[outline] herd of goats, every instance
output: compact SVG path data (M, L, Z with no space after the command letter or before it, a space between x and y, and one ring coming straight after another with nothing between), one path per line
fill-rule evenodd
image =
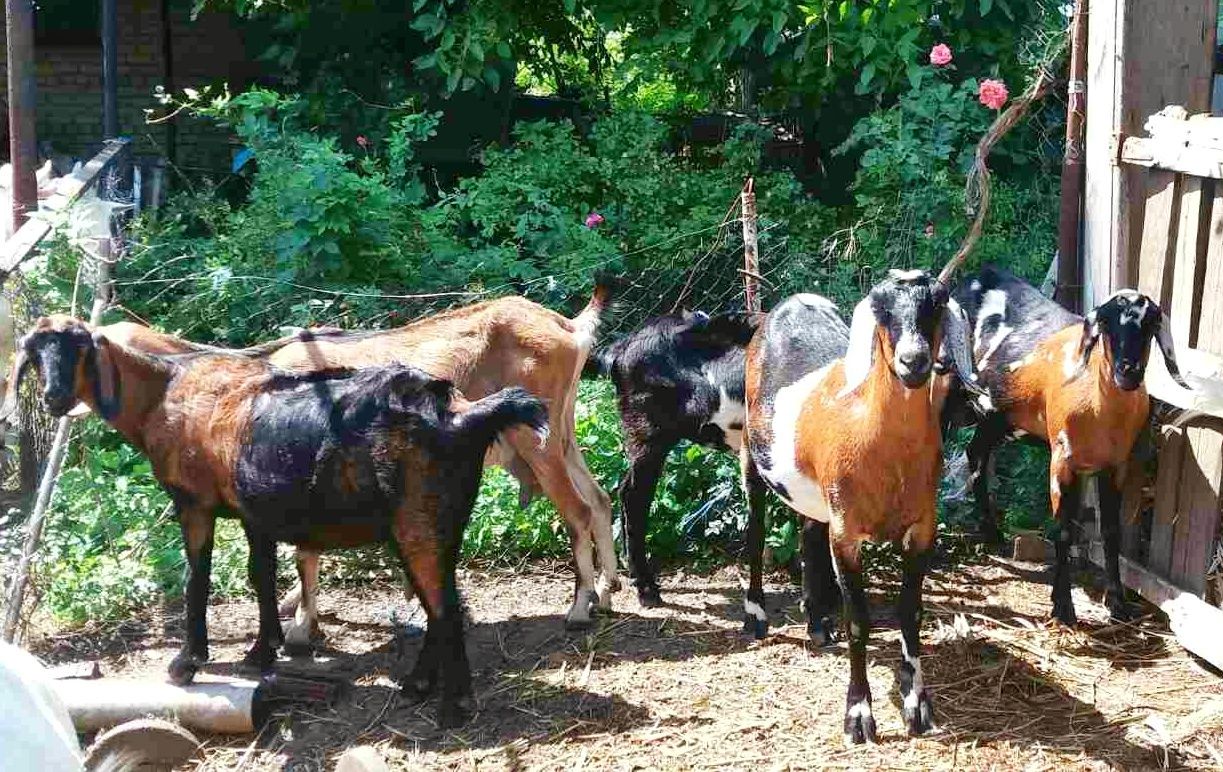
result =
M1025 435L1051 446L1050 497L1059 525L1053 586L1053 617L1074 624L1068 561L1070 527L1085 477L1098 476L1109 611L1118 618L1128 615L1119 573L1119 483L1150 408L1143 380L1152 340L1180 382L1167 319L1154 301L1133 290L1120 290L1083 317L1071 314L1018 278L989 267L951 287L955 259L936 277L923 270L892 270L855 306L848 324L832 301L813 293L791 296L766 314L681 312L661 316L591 354L611 290L600 282L584 311L571 320L518 296L482 302L387 331L310 330L242 351L200 345L127 322L96 327L64 315L41 317L19 343L3 418L13 415L21 376L33 366L46 410L55 417L92 410L146 455L178 512L188 564L185 643L168 668L174 683L189 683L209 655L206 614L216 516L240 517L249 545L249 577L258 597L259 629L246 662L270 669L280 648L306 650L318 639L317 596L320 551L383 541L394 548L429 620L422 648L402 687L417 696L439 693L438 724L453 727L468 716L472 687L455 566L485 464L500 464L518 479L524 504L539 492L554 502L570 533L577 582L566 625L587 627L620 587L609 497L592 478L574 436L574 406L582 373L607 375L615 381L629 469L619 486L628 561L641 604L656 607L662 598L645 546L646 519L665 458L676 442L687 440L738 452L750 515L746 539L751 579L743 600L746 630L762 638L769 627L761 577L766 489L801 515L803 604L812 643L826 647L840 636L834 610L843 601L850 671L843 731L851 744L876 740L865 654L870 627L860 546L864 540L897 542L902 552L900 697L907 730L918 735L932 728L932 702L921 673L919 629L923 578L935 539L943 435L954 428L976 425L967 454L983 532L995 538L999 528L989 492L990 454L1005 440ZM276 545L295 544L299 585L286 601L295 621L283 631L276 594Z

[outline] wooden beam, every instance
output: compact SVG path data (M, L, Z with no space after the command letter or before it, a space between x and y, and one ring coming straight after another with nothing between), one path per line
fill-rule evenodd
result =
M1136 166L1153 167L1214 179L1223 178L1223 150L1200 148L1183 144L1177 145L1146 137L1130 137L1125 140L1121 154L1122 162Z
M96 184L102 172L131 141L122 139L108 141L102 150L98 153L68 182L62 182L61 199L53 208L63 210L75 203L83 194ZM49 232L50 224L44 219L34 217L30 219L0 247L0 283L26 259L32 254L37 245Z

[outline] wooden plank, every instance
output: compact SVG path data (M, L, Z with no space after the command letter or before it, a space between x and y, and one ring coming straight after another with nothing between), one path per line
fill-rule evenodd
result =
M1120 157L1122 162L1133 166L1152 167L1216 179L1223 178L1223 149L1209 149L1183 144L1171 144L1147 137L1127 137L1123 144Z
M1212 428L1190 427L1187 431L1187 443L1182 462L1182 475L1178 500L1172 560L1168 578L1178 586L1199 595L1205 590L1205 575L1218 527L1220 507L1220 484L1223 479L1223 434Z
M1223 638L1223 610L1207 603L1197 596L1185 591L1133 560L1123 555L1119 561L1120 574L1123 584L1132 589L1149 602L1158 606L1168 616L1170 626L1179 643L1187 650L1203 658L1216 667L1223 668L1223 647L1218 644ZM1104 560L1101 546L1093 545L1090 559L1098 565L1103 565Z
M1152 571L1164 576L1169 575L1172 565L1173 547L1182 464L1186 446L1184 430L1165 427L1162 448L1159 455L1154 496L1154 512L1147 564Z
M1177 232L1170 305L1162 306L1169 311L1172 332L1178 347L1192 347L1196 345L1197 322L1201 314L1201 290L1206 264L1206 251L1213 199L1213 183L1208 183L1199 177L1184 177L1182 185L1179 222Z
M1223 436L1216 427L1191 426L1187 431L1187 443L1183 461L1172 565L1168 577L1181 588L1200 594L1205 588L1205 573L1218 527L1220 507L1220 488L1223 483ZM1175 312L1185 313L1187 304L1205 324L1198 324L1189 334L1191 343L1199 351L1211 354L1223 354L1223 330L1218 323L1223 317L1223 199L1217 195L1203 196L1211 205L1196 236L1182 237L1185 241L1197 239L1196 261L1200 282L1188 299L1179 296L1175 301ZM1178 264L1178 273L1190 266ZM1176 333L1178 342L1183 339Z
M1122 47L1121 115L1117 131L1127 137L1140 135L1149 116L1169 105L1182 105L1190 115L1209 111L1215 39L1216 0L1121 0L1126 7ZM1136 270L1142 248L1142 208L1149 198L1147 173L1138 168L1123 164L1123 195L1127 200L1118 215L1122 220L1120 227L1124 236L1119 240L1114 272L1117 287L1133 284L1133 274L1126 275L1126 270ZM1093 24L1096 8L1092 4Z
M1172 172L1157 170L1149 173L1152 193L1145 207L1137 286L1139 290L1154 300L1163 308L1170 308L1172 277L1177 246L1177 232L1180 216L1182 177Z
M33 216L10 238L4 242L0 257L0 281L19 266L33 251L50 230L50 225L46 220ZM62 211L72 204L97 183L102 172L129 143L130 139L112 139L66 184L70 186L63 195L63 202L55 208Z
M1111 282L1111 266L1123 217L1120 211L1121 199L1122 169L1115 164L1115 138L1121 129L1121 71L1124 19L1127 10L1124 0L1092 0L1088 34L1087 102L1084 148L1085 175L1083 217L1083 307L1091 309L1115 290Z

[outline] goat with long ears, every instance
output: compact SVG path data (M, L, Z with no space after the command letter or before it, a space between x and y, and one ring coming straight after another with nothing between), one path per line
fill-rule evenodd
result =
M1098 484L1107 587L1106 603L1115 619L1129 618L1119 567L1120 493L1134 444L1149 418L1150 402L1143 381L1153 341L1160 349L1170 377L1189 389L1180 374L1168 321L1160 306L1141 293L1127 288L1116 292L1082 318L1067 311L1028 284L1002 270L988 266L957 289L956 296L970 317L976 337L975 363L990 397L974 411L963 409L959 396L948 401L946 424L976 423L976 432L967 449L970 477L983 534L992 542L1000 538L988 476L992 454L1007 438L1024 437L1050 446L1050 502L1057 519L1056 564L1052 595L1054 617L1068 626L1077 622L1070 591L1069 554L1072 524L1077 514L1084 479L1094 476Z
M83 322L63 316L40 319L23 341L18 373L36 365L43 382L43 401L50 413L62 416L82 401L150 458L156 478L172 497L182 529L189 567L185 644L168 669L173 680L187 683L208 657L206 612L215 518L224 511L240 518L250 546L249 578L257 593L260 619L259 636L247 659L261 668L270 667L282 638L275 597L276 541L316 550L385 541L395 549L430 619L424 647L405 685L419 692L440 688L439 722L449 725L459 721L471 686L455 572L462 534L477 495L485 453L501 433L523 424L542 440L547 431L547 408L523 389L503 389L475 402L467 401L447 382L400 363L361 369L338 368L302 374L282 372L260 357L205 351L167 357L135 351L96 332Z
M922 681L918 637L922 581L936 532L936 496L941 464L940 412L947 379L935 374L936 363L946 360L966 384L975 385L966 318L948 295L946 285L923 270L891 271L855 308L848 327L831 301L816 295L797 295L783 302L767 316L748 349L746 373L747 439L742 457L744 480L750 498L759 498L767 485L803 518L804 601L811 640L824 645L833 639L834 576L844 599L849 631L850 680L844 724L847 743L873 741L876 733L866 675L866 647L870 624L862 572L861 543L867 539L899 542L905 556L900 610L904 654L899 681L906 727L916 735L932 727L932 704ZM763 635L766 622L760 581L763 525L756 516L748 529L751 581L745 600L745 625Z

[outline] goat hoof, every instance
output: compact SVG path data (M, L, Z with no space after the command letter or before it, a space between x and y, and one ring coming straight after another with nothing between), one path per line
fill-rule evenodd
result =
M275 662L277 654L276 647L257 643L246 653L243 659L243 664L262 673L271 670Z
M757 640L761 640L767 637L768 629L768 619L760 619L750 613L745 615L743 627L743 631L750 634Z
M1056 621L1065 626L1073 628L1077 625L1077 616L1074 610L1072 603L1055 603L1052 616Z
M168 668L169 677L172 683L179 686L184 686L191 683L202 664L207 660L206 656L202 658L186 652L182 652L173 659Z
M1136 617L1133 608L1126 601L1111 595L1107 600L1106 604L1109 610L1111 619L1120 622L1126 622L1131 621Z
M437 714L437 722L440 729L448 729L460 727L467 721L471 714L469 707L469 700L444 700L439 703Z
M638 588L638 597L639 605L644 608L657 608L663 606L660 590L657 585L649 585L647 586Z
M807 628L809 639L813 645L819 648L826 648L835 645L836 641L836 628L835 623L830 617L826 617L820 620L809 622Z
M903 718L909 734L913 736L921 735L932 730L934 726L933 717L932 700L927 690L921 689L916 698L916 704L911 706L907 704L912 694L905 697L906 704L902 709Z
M869 703L861 703L847 712L844 723L844 738L847 746L859 745L865 743L875 744L877 740L876 722L870 712L861 712L859 708L863 705L869 706Z

